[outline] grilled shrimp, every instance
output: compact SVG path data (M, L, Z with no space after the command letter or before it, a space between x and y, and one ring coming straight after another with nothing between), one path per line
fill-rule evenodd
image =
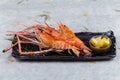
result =
M71 50L72 50L75 55L78 56L81 54L81 51L85 53L82 55L89 56L91 55L91 50L78 38L76 36L68 27L64 25L60 22L59 24L58 22L59 30L57 30L54 28L53 28L46 23L45 24L41 24L41 23L36 25L30 26L24 29L23 31L17 32L12 31L12 33L8 35L13 35L13 34L17 36L17 42L8 48L3 50L5 51L4 52L8 51L10 49L16 45L18 44L18 49L19 53L24 54L38 54L54 50L55 51L62 50L62 51L67 49L68 51ZM38 45L40 47L39 51L27 52L22 52L21 45L21 43L28 43ZM36 38L34 39L33 39L29 37L26 36L30 36ZM25 41L22 41L21 38L25 39ZM42 50L43 47L46 50Z

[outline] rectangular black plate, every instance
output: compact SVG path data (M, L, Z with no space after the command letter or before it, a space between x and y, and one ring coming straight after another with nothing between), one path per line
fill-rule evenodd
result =
M106 32L95 32L97 33L89 32L83 32L75 33L77 37L78 36L89 48L89 43L88 43L90 39L92 36L101 35L104 33L108 33L105 35L107 36L112 40L112 44L109 51L106 53L102 55L94 54L90 57L88 57L82 56L78 57L71 55L67 55L66 52L62 52L66 55L59 55L58 53L58 55L54 52L50 52L45 55L47 56L43 56L39 54L23 55L19 54L18 49L18 48L16 45L12 50L12 55L16 58L20 60L34 60L49 61L86 61L93 60L91 61L96 60L109 60L115 57L116 55L116 41L113 31L110 31Z

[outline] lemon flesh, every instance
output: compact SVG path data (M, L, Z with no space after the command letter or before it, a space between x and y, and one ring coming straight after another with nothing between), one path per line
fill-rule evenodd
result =
M102 38L101 39L101 35L100 37L96 37L91 39L90 42L94 47L99 48L105 48L109 46L110 44L109 38L104 37Z

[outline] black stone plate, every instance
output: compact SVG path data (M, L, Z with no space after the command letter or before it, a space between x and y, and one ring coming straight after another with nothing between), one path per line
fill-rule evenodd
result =
M108 33L105 35L107 36L112 40L112 44L109 51L105 53L101 53L101 55L93 52L93 55L90 57L80 56L78 57L73 54L72 55L68 54L68 53L69 52L65 51L61 53L51 52L45 53L45 54L44 56L40 54L35 54L23 55L19 54L18 50L18 46L15 46L12 50L12 56L13 56L18 59L21 60L34 60L49 61L86 61L101 60L109 60L115 57L116 55L116 41L113 31L108 31L106 32L95 32L97 33L89 32L83 32L75 33L77 37L78 36L89 48L89 41L92 36L101 35L104 33ZM23 51L25 46L26 47L27 45L27 48L31 50L30 48L33 48L34 50L38 50L38 46L30 44L24 44L23 46L22 44Z

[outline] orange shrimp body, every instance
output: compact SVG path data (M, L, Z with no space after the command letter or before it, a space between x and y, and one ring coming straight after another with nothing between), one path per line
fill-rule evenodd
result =
M42 27L43 30L44 31L53 37L57 40L66 40L67 38L67 37L58 31L54 28L50 27L49 25L45 24L46 25L42 25L41 29Z
M42 31L44 31L53 37L55 38L53 39L60 40L64 41L74 46L75 42L75 41L68 38L63 34L57 30L53 28L52 28L46 24L46 26L45 24L43 28L43 24L41 28L44 30Z
M52 48L56 50L62 50L71 49L75 54L75 55L79 56L80 53L77 47L73 46L68 43L65 42L61 40L55 40L54 37L53 37L45 32L44 31L42 32L38 30L35 31L35 32L38 39L40 41L44 44L42 45L46 45L48 48Z

